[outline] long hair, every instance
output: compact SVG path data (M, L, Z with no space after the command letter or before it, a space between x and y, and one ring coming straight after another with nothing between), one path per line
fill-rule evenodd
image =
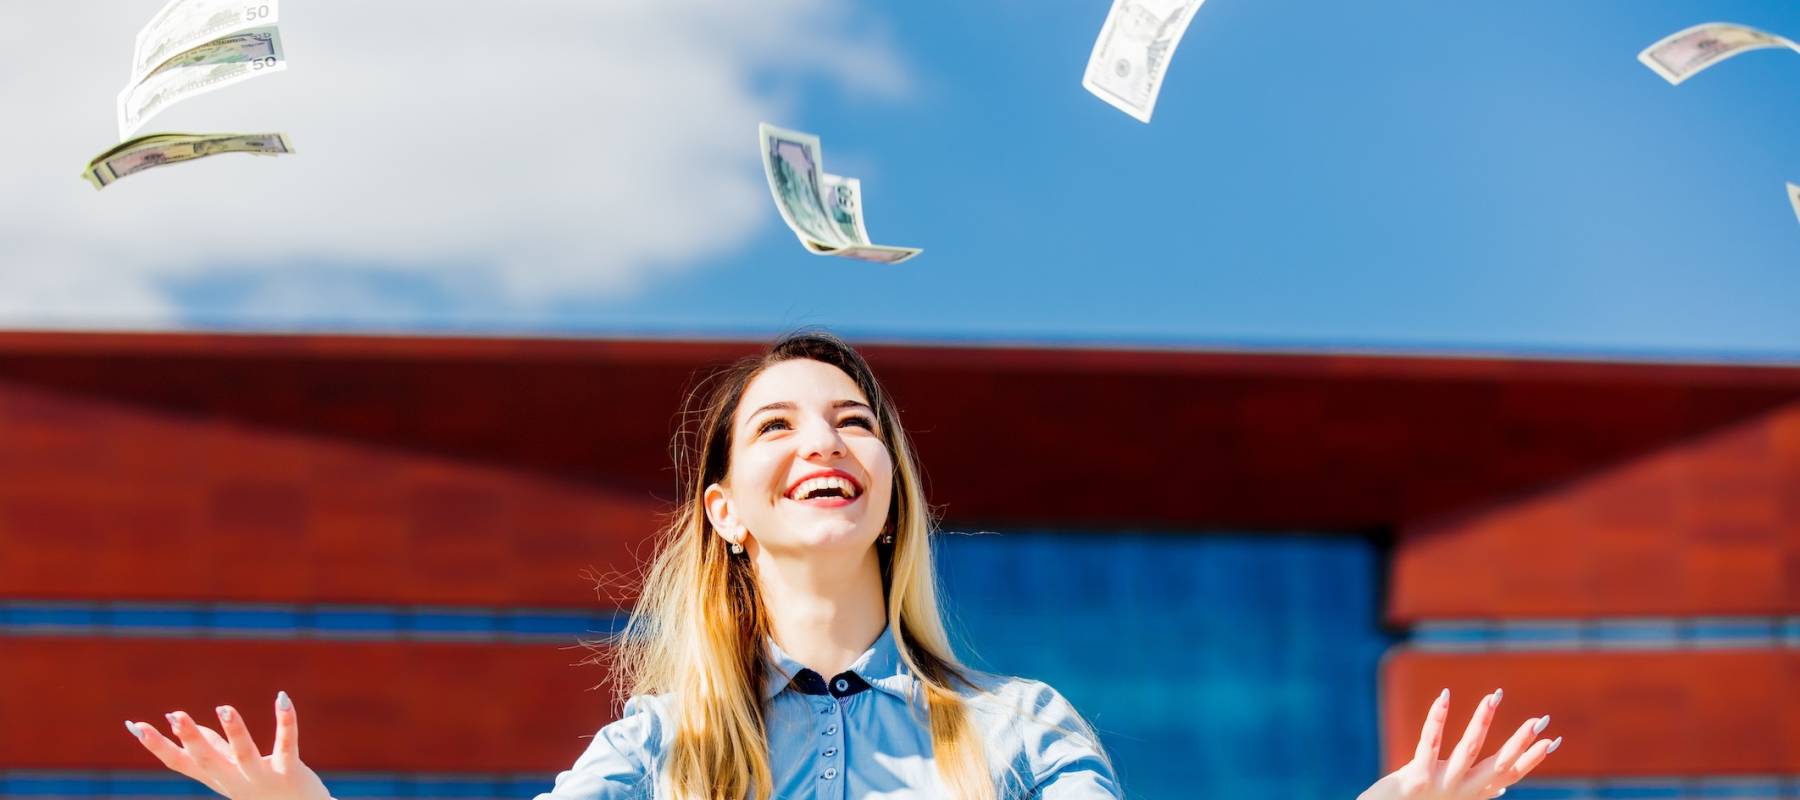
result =
M690 392L672 447L679 483L678 505L659 539L635 607L611 650L612 673L621 696L663 694L673 697L674 733L660 778L678 800L772 800L773 789L761 695L765 674L765 639L772 630L749 559L730 555L727 542L715 533L703 506L706 487L727 477L733 420L745 388L767 367L793 359L812 359L839 368L857 384L877 416L880 435L894 461L893 492L885 527L895 541L877 545L886 601L886 617L901 659L922 685L937 769L952 797L994 800L996 791L979 731L956 685L980 691L954 656L939 608L931 549L932 520L920 487L921 475L894 405L860 355L843 340L824 332L799 332L781 338L764 355L745 358L702 381Z

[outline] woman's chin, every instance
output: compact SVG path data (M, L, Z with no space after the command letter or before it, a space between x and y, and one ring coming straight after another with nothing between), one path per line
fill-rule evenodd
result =
M799 549L862 549L872 546L876 535L876 531L863 529L858 520L844 519L840 520L814 520L796 521L786 529L779 538L784 543ZM765 541L773 537L764 536Z

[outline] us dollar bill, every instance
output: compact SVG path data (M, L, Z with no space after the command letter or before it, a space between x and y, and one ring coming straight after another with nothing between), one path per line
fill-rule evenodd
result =
M152 117L178 102L254 78L283 71L287 68L286 54L277 27L267 26L238 32L204 43L172 56L141 79L123 89L117 99L117 115L121 139L128 138Z
M921 253L923 249L874 245L858 245L844 248L830 253L835 256L857 260L887 264L899 264Z
M1745 26L1729 23L1713 22L1694 26L1675 33L1653 44L1638 55L1638 60L1673 85L1677 85L1713 65L1738 54L1760 49L1785 47L1800 51L1800 45L1786 38Z
M860 180L825 173L822 166L822 149L816 136L763 123L759 127L759 140L766 177L776 206L783 220L809 252L884 263L900 263L921 253L922 249L871 244L864 219Z
M279 22L279 0L170 0L138 34L133 58L130 84L135 84L171 57L207 42L248 29L274 25Z
M218 134L166 133L136 138L119 144L95 157L81 175L98 190L131 175L153 168L229 153L245 153L255 155L283 155L295 152L286 135L281 133L247 134L224 133Z
M1800 218L1800 186L1790 182L1786 184L1787 193L1798 218Z
M1205 0L1115 0L1092 50L1082 85L1095 96L1144 123L1149 123L1169 63L1194 14Z
M832 223L847 242L868 242L869 238L862 214L861 189L860 179L848 178L821 172L821 189L825 208Z

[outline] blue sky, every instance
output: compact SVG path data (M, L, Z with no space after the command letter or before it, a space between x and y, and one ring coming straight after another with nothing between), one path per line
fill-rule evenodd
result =
M653 251L633 284L549 290L529 302L499 302L480 277L445 279L484 256L435 255L440 264L396 266L382 253L318 256L297 247L260 254L251 269L190 269L157 277L181 327L569 334L763 335L797 325L826 325L859 338L1150 343L1176 346L1480 351L1788 361L1800 359L1800 225L1782 187L1800 176L1800 54L1777 49L1745 54L1672 87L1635 61L1636 52L1664 35L1703 21L1733 21L1800 38L1800 4L1782 0L1519 0L1509 3L1208 0L1176 53L1151 125L1143 125L1086 94L1079 77L1108 5L1104 0L921 0L859 7L833 30L859 45L889 54L902 79L847 80L830 61L800 70L745 61L737 80L772 107L770 122L820 134L828 170L861 177L874 240L927 249L909 264L888 268L805 254L765 196L733 234L690 255ZM720 167L739 175L758 168L753 124L741 131L742 163ZM616 126L664 113L655 106L608 109ZM667 218L700 231L714 223L669 208Z

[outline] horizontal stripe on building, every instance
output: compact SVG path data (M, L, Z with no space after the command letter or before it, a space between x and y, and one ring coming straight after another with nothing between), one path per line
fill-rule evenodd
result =
M320 776L337 800L379 800L389 798L453 798L460 800L530 798L549 789L554 780L554 772L537 775L462 775L386 773L325 773ZM177 798L218 798L215 794L199 783L169 772L135 771L0 771L0 797L20 798L114 797Z
M1506 651L1663 650L1761 648L1800 648L1800 617L1645 617L1639 618L1555 619L1468 619L1423 621L1412 626L1402 646L1431 651L1464 652Z
M1507 790L1505 797L1509 800L1647 800L1654 798L1757 798L1786 800L1800 797L1800 776L1738 776L1698 779L1636 779L1573 781L1559 780L1527 781Z
M162 638L456 641L567 641L574 638L617 634L627 620L624 612L582 612L536 609L198 603L43 602L0 600L0 636L49 636Z

